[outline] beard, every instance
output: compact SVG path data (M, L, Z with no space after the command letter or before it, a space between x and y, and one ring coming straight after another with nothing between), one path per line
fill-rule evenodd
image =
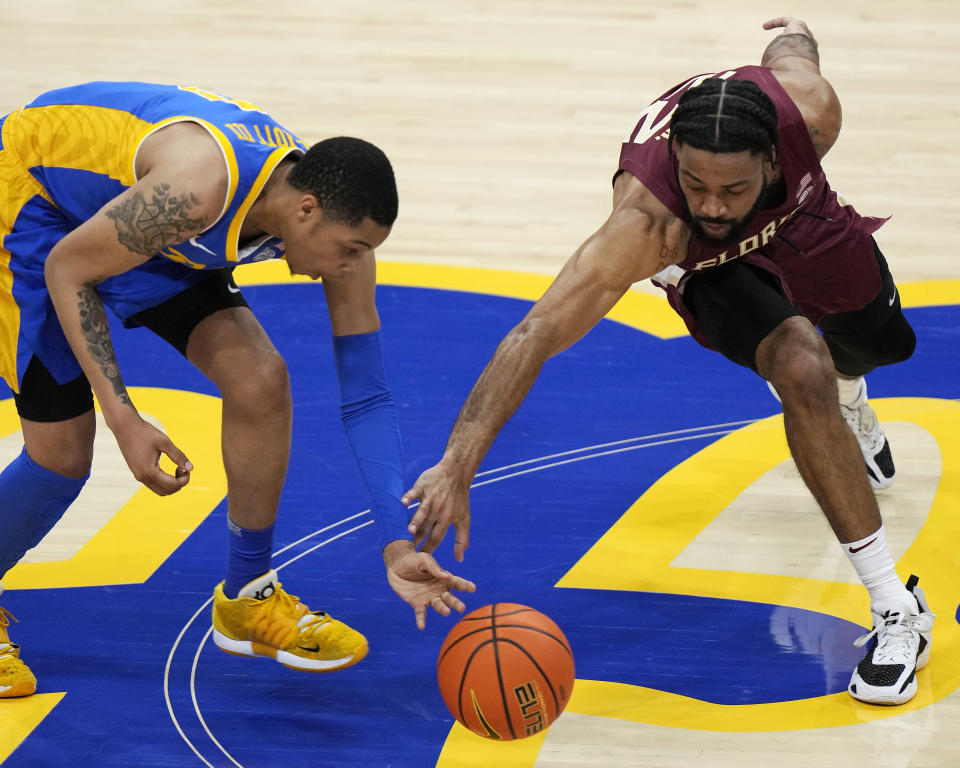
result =
M766 201L771 191L771 185L764 179L764 184L754 204L748 213L740 219L731 219L704 217L694 215L684 196L684 204L690 219L690 227L692 236L702 245L710 247L725 247L739 243L748 225L757 212ZM724 235L719 237L711 235L703 228L703 224L727 225L731 229Z

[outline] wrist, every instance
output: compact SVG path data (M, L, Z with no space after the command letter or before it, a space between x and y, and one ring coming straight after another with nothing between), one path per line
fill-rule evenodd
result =
M475 475L482 457L475 459L460 455L454 450L448 448L438 464L438 466L446 476L453 478L461 484L468 486Z
M104 420L110 430L116 435L121 434L138 424L142 420L137 410L132 404L117 402L109 407L105 407L101 401L101 407Z
M393 562L407 554L415 551L412 541L405 539L396 539L386 544L382 551L385 566L389 569Z

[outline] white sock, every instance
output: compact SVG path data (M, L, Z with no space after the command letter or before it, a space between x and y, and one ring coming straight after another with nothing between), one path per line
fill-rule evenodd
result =
M863 398L866 399L866 385L864 377L853 379L842 378L838 376L837 381L839 396L839 402L843 405L849 406L855 403L861 396L861 390Z
M896 573L894 563L888 549L884 528L882 524L877 531L860 540L841 544L844 551L856 570L862 582L870 592L871 610L881 615L890 610L915 614L919 612L916 600L907 590Z

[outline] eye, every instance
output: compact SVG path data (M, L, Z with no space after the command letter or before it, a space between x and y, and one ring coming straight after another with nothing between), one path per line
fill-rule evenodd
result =
M350 247L345 247L344 246L343 251L345 255L353 255L357 253L358 253L358 249Z

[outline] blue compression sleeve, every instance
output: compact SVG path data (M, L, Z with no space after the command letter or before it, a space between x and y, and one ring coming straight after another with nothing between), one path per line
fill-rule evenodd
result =
M341 398L341 419L361 473L372 499L372 511L378 525L381 547L397 539L412 539L407 530L410 514L400 500L404 491L402 446L395 408L385 379L380 330L372 333L333 337L333 346Z
M37 545L59 520L73 501L77 498L89 475L79 478L72 478L60 475L35 463L29 456L24 448L20 455L0 473L0 567L0 578L21 559L27 550Z

